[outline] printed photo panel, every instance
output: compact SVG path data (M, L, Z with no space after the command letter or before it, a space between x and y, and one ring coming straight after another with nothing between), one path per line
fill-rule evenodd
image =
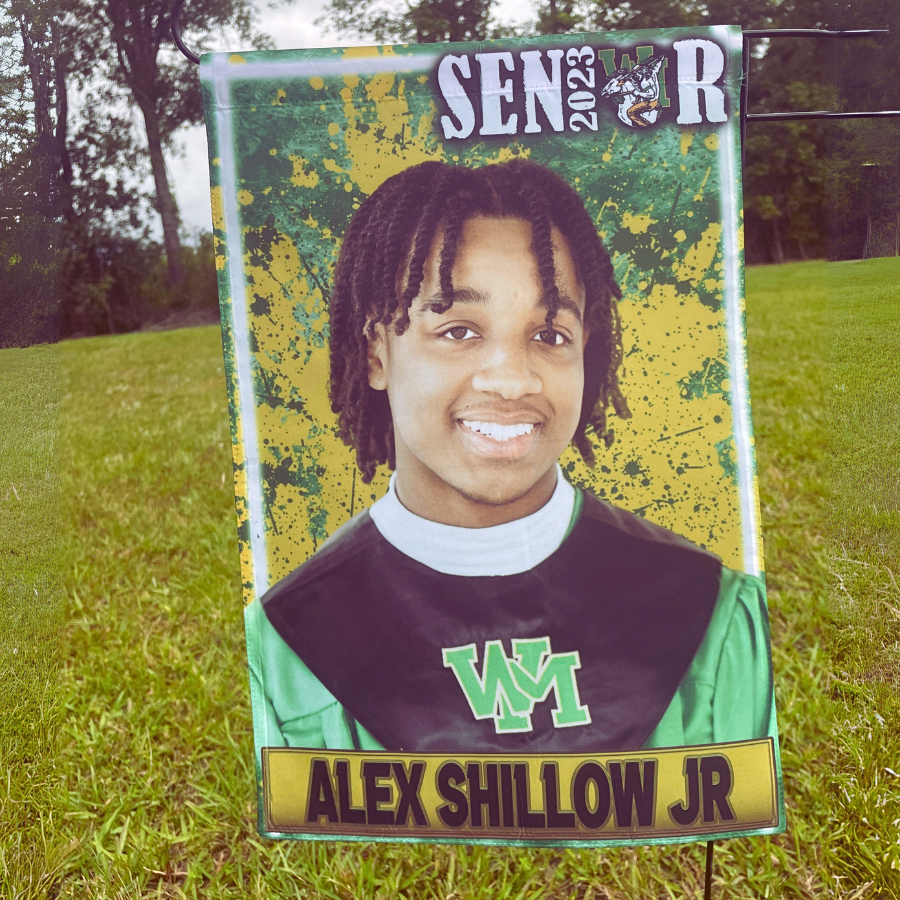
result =
M584 845L648 843L782 831L784 824L745 352L739 132L740 30L720 27L573 35L484 42L207 55L200 64L207 123L258 778L260 832L275 837Z

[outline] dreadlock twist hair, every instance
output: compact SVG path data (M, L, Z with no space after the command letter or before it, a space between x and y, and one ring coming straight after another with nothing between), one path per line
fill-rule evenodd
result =
M621 328L616 301L621 298L610 258L580 197L559 175L536 163L519 159L475 169L433 161L416 165L386 180L360 207L349 223L337 265L330 311L331 408L338 416L340 438L355 450L357 463L367 484L381 463L394 467L394 434L387 392L374 390L368 384L368 344L375 335L375 324L391 325L399 336L410 326L409 310L422 285L425 265L436 230L444 228L438 269L443 297L452 296L451 274L464 224L474 216L523 219L531 224L533 251L547 304L547 322L550 327L560 303L551 237L554 224L568 241L585 293L585 324L592 329L584 351L585 385L581 413L573 442L589 466L595 460L587 429L592 430L610 447L614 435L607 425L607 408L623 419L631 416L617 377L623 356Z

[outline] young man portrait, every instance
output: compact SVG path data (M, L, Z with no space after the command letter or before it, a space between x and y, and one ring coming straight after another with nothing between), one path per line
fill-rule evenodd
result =
M523 159L475 168L428 161L384 181L353 215L342 244L330 307L331 399L342 439L353 448L364 482L383 464L393 470L388 493L337 531L313 556L247 609L254 711L264 710L263 745L418 752L588 753L745 740L775 734L766 601L759 579L724 567L717 557L675 534L568 484L557 460L571 443L592 466L595 445L613 443L607 415L630 416L618 379L623 353L614 270L592 219L575 190L551 170Z

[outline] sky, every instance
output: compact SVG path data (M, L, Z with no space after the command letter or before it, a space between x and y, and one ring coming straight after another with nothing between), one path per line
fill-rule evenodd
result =
M183 223L188 232L211 231L208 160L205 127L200 125L181 131L178 142L183 150L181 154L168 154L167 163ZM295 49L346 45L360 42L326 33L312 22L322 14L325 0L295 0L288 6L269 8L260 1L259 29L273 37L278 49ZM496 16L500 21L511 23L523 20L531 15L531 4L520 0L500 0L496 7ZM240 50L241 47L223 47L222 50Z

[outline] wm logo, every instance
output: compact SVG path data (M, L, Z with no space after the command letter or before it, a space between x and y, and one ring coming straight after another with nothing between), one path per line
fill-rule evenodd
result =
M589 708L581 704L575 674L581 666L579 652L551 653L549 637L513 641L513 659L507 658L501 641L486 641L482 673L477 671L478 653L475 643L442 650L444 666L452 669L464 693L476 719L494 718L496 733L528 732L532 730L531 717L535 703L545 700L553 690L556 705L552 712L553 723L556 728L570 727L589 724L591 720Z

